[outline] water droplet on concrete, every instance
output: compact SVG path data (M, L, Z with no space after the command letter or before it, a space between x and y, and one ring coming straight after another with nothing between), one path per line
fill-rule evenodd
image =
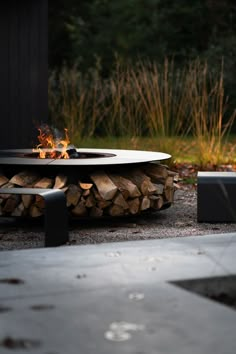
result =
M105 254L107 255L105 256L112 257L120 257L121 253L119 252L109 252Z
M139 330L144 330L144 326L139 324L122 321L123 322L114 322L110 324L108 332L107 330L104 335L105 339L112 341L116 341L119 342L129 340L132 336L130 332L141 331Z
M171 257L165 256L147 256L141 259L143 260L143 261L148 263L161 262L162 262L170 258Z
M86 274L79 274L75 277L78 279L86 278L87 277Z
M157 268L155 267L150 267L149 266L148 271L153 272L151 271L156 271Z
M148 256L146 257L145 257L142 259L146 262L155 262L156 260L157 259L153 256Z
M120 342L123 341L129 340L131 338L131 334L130 333L121 331L122 332L116 331L110 331L112 330L105 332L105 339L112 341Z
M131 323L123 321L120 322L114 322L110 324L110 328L111 330L122 331L132 331L143 330L145 326L134 323Z
M130 300L134 300L138 301L144 299L144 294L142 293L131 293L129 294L129 298Z

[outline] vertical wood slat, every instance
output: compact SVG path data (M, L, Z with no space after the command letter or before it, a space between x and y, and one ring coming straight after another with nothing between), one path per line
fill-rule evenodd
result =
M19 54L18 58L19 64L18 71L19 69L19 75L18 75L20 87L19 92L19 111L20 119L17 120L17 131L22 133L19 136L18 141L21 146L24 144L24 140L27 139L28 141L30 115L31 113L29 109L29 96L33 94L30 93L29 80L30 71L29 64L30 60L29 55L29 33L30 29L29 25L29 21L31 13L30 8L30 3L24 0L22 4L17 4L18 8L19 23L18 30L19 35L18 39L19 45Z
M3 136L4 136L7 141L8 138L8 132L7 128L9 119L9 64L8 66L9 60L9 29L10 9L8 5L3 2L0 7L1 9L0 13L3 14L4 12L4 16L0 16L0 142Z
M44 102L47 101L48 103L48 2L44 1L40 7L39 10L40 17L39 20L39 36L40 34L39 43L39 61L40 71L45 74L45 76L44 80L40 80L38 81L39 85L39 89L40 101ZM43 106L38 107L40 110L40 116L42 120L46 119L43 117L48 117L48 104Z
M48 114L47 82L48 44L48 13L47 8L48 4L48 0L15 0L7 1L5 0L1 2L0 21L0 121L0 148L23 148L32 147L36 133L36 123L47 122Z
M13 3L17 8L9 17L9 37L7 38L9 43L9 61L8 65L9 75L9 99L8 103L9 115L9 120L3 123L9 126L3 130L4 137L7 131L8 141L10 145L13 141L17 141L18 122L19 102L19 91L20 87L19 82L19 72L18 68L19 56L19 45L18 41L19 21L18 10L19 4L17 3ZM5 147L5 142L3 142L1 137L1 141L2 147ZM4 117L1 118L4 120Z
M39 98L39 82L37 78L37 72L40 65L39 52L39 45L38 45L40 37L40 29L39 6L35 5L33 8L30 21L30 25L32 30L30 34L30 55L31 59L30 64L30 87L32 92L31 101L31 108L33 124L36 125L40 121L41 113L37 103L42 98ZM37 38L37 40L34 39Z

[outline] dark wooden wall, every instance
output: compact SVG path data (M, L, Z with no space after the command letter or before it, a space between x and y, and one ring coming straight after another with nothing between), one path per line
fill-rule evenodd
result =
M36 125L41 122L47 122L48 116L48 99L47 95L48 75L48 0L2 0L0 3L0 148L18 148L31 147L35 143Z

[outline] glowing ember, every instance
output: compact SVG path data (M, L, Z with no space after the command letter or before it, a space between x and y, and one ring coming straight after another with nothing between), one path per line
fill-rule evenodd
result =
M34 150L33 148L33 152L37 152L39 154L38 158L50 158L65 159L69 159L70 157L68 153L67 154L67 149L70 142L68 134L68 130L66 128L64 129L65 135L64 139L54 136L54 135L51 129L47 126L42 128L38 128L39 133L38 138L39 142L40 142Z

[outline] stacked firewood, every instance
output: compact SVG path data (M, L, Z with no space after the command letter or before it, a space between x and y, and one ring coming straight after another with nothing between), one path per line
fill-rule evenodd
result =
M139 167L120 168L119 173L113 171L101 170L90 173L85 177L81 178L77 176L72 182L69 176L60 173L52 177L43 177L38 174L31 171L22 171L9 178L5 174L0 175L0 188L53 188L60 189L65 193L68 211L72 216L79 217L100 217L104 215L112 216L135 215L147 210L161 210L169 207L172 203L174 198L175 184L175 173L169 170L167 166L155 163L147 163ZM0 215L37 217L43 215L44 201L40 196L26 195L0 194Z

